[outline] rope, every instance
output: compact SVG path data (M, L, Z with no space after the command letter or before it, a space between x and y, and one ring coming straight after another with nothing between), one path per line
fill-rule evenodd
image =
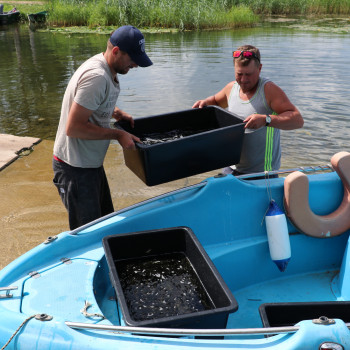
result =
M269 198L269 202L273 201L272 200L272 195L270 183L269 172L267 171L265 171L265 180L267 191L268 196Z
M272 195L270 182L269 173L268 171L265 171L265 180L267 193L269 201L269 205L273 200ZM261 222L261 226L262 226L265 219L267 213L269 209L269 206L268 206L264 214Z
M4 350L9 344L16 335L27 322L36 316L37 315L32 315L22 322L22 323L13 334L7 342L1 349L2 350Z
M83 309L81 309L81 313L86 317L88 318L95 317L99 317L103 319L105 319L105 316L101 314L95 313L89 313L88 314L87 309L91 306L93 305L91 304L87 301L85 301L85 304Z

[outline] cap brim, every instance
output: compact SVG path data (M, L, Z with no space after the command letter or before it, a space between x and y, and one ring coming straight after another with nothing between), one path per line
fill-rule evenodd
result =
M143 67L147 67L152 65L153 63L147 55L148 54L144 53L140 55L135 55L129 54L129 55L131 58L138 66Z

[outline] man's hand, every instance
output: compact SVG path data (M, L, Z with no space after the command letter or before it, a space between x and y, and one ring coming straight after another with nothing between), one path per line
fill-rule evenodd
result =
M126 112L123 111L117 107L116 106L112 115L116 120L117 121L125 120L126 121L130 123L131 127L134 127L134 120L131 115Z
M260 114L252 114L246 118L243 122L245 123L245 129L258 129L266 125L266 115Z
M206 98L205 100L200 100L196 101L192 107L193 108L202 108L208 106L208 102L207 104Z
M137 137L127 132L122 130L118 130L118 133L117 140L121 146L125 149L130 149L134 150L136 149L135 142L137 142L141 143L141 140Z

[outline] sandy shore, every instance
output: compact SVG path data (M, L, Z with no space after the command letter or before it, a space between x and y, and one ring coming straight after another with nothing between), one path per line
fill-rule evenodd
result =
M43 141L34 146L34 151L27 155L19 158L0 171L0 211L0 239L2 243L0 247L0 269L19 256L44 241L49 236L56 235L69 229L67 215L56 189L52 182L52 157L53 141ZM116 144L111 144L105 162L105 168L111 189L115 211L141 201L178 188L199 182L209 176L214 175L218 172L207 173L152 187L148 187L125 166L121 147Z

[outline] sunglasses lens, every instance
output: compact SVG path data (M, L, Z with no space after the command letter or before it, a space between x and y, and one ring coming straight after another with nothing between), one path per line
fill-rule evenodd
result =
M242 51L234 51L233 53L233 57L236 58L240 56Z
M250 58L254 57L253 56L253 53L249 51L244 51L243 53L243 57Z
M236 58L240 57L241 55L245 58L252 59L250 58L254 58L257 59L260 63L260 60L257 55L253 52L249 51L245 51L237 50L233 52L233 57Z

